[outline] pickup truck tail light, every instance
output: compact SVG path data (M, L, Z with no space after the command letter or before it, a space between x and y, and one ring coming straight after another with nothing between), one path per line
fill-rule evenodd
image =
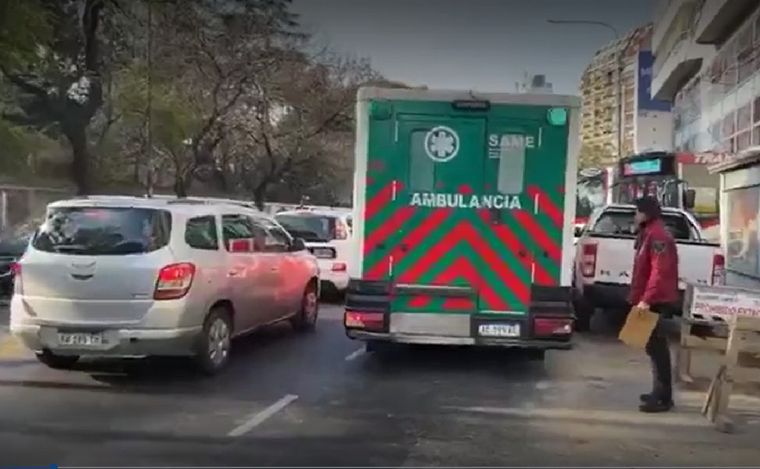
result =
M716 253L713 255L712 274L712 285L724 285L726 276L725 265L725 256L721 253Z
M349 310L345 312L344 321L345 328L356 329L362 329L370 331L382 331L384 328L384 314L376 312L366 312Z
M598 247L597 244L584 244L582 247L581 268L581 272L584 277L593 277L595 274L597 258L597 251Z
M188 293L192 284L195 275L196 269L195 265L191 263L179 263L165 266L159 272L154 294L154 299L159 300L170 300L182 298Z

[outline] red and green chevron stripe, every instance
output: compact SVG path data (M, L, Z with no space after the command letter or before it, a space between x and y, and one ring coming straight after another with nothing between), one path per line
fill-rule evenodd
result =
M395 305L407 311L428 310L457 311L470 311L476 308L482 311L525 311L530 300L530 284L558 285L561 256L561 213L548 195L535 187L528 190L545 202L546 212L533 213L528 210L515 210L503 213L502 224L490 224L488 211L444 208L424 208L398 205L387 198L387 190L378 187L375 198L368 204L364 245L364 277L368 279L390 279L397 283L433 285L467 285L475 288L479 295L479 305L466 298L440 298L413 296L405 299L405 304Z

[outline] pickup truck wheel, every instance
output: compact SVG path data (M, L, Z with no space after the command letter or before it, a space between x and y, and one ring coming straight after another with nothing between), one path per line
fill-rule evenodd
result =
M76 364L80 357L77 355L57 355L45 349L44 351L35 353L37 360L50 368L57 369L71 369Z
M574 301L575 318L574 327L575 331L580 332L586 332L590 330L592 317L594 310L593 306L587 301L581 297Z

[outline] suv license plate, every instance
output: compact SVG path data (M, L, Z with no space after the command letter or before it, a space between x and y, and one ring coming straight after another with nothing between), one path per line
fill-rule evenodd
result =
M103 336L99 333L58 333L58 341L60 345L67 346L81 346L88 347L99 346L103 344Z
M479 335L491 337L520 337L520 324L480 324L478 328Z

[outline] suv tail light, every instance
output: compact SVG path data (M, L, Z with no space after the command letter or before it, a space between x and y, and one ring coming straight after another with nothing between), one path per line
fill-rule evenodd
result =
M382 331L384 328L384 313L375 312L345 311L344 324L346 328L361 329L367 330Z
M597 251L598 247L597 244L585 244L582 246L581 269L582 275L585 277L593 277L595 274L597 258Z
M716 253L713 255L712 274L712 285L724 285L725 283L726 272L725 267L725 256L721 253Z
M184 297L190 289L195 275L196 269L195 265L191 263L179 263L165 266L159 272L154 294L154 299L159 300L167 300L178 299Z
M342 262L334 262L332 265L332 271L335 272L344 272L348 269L346 263Z
M561 336L571 335L572 331L572 319L568 318L535 318L533 326L534 335L542 337Z

